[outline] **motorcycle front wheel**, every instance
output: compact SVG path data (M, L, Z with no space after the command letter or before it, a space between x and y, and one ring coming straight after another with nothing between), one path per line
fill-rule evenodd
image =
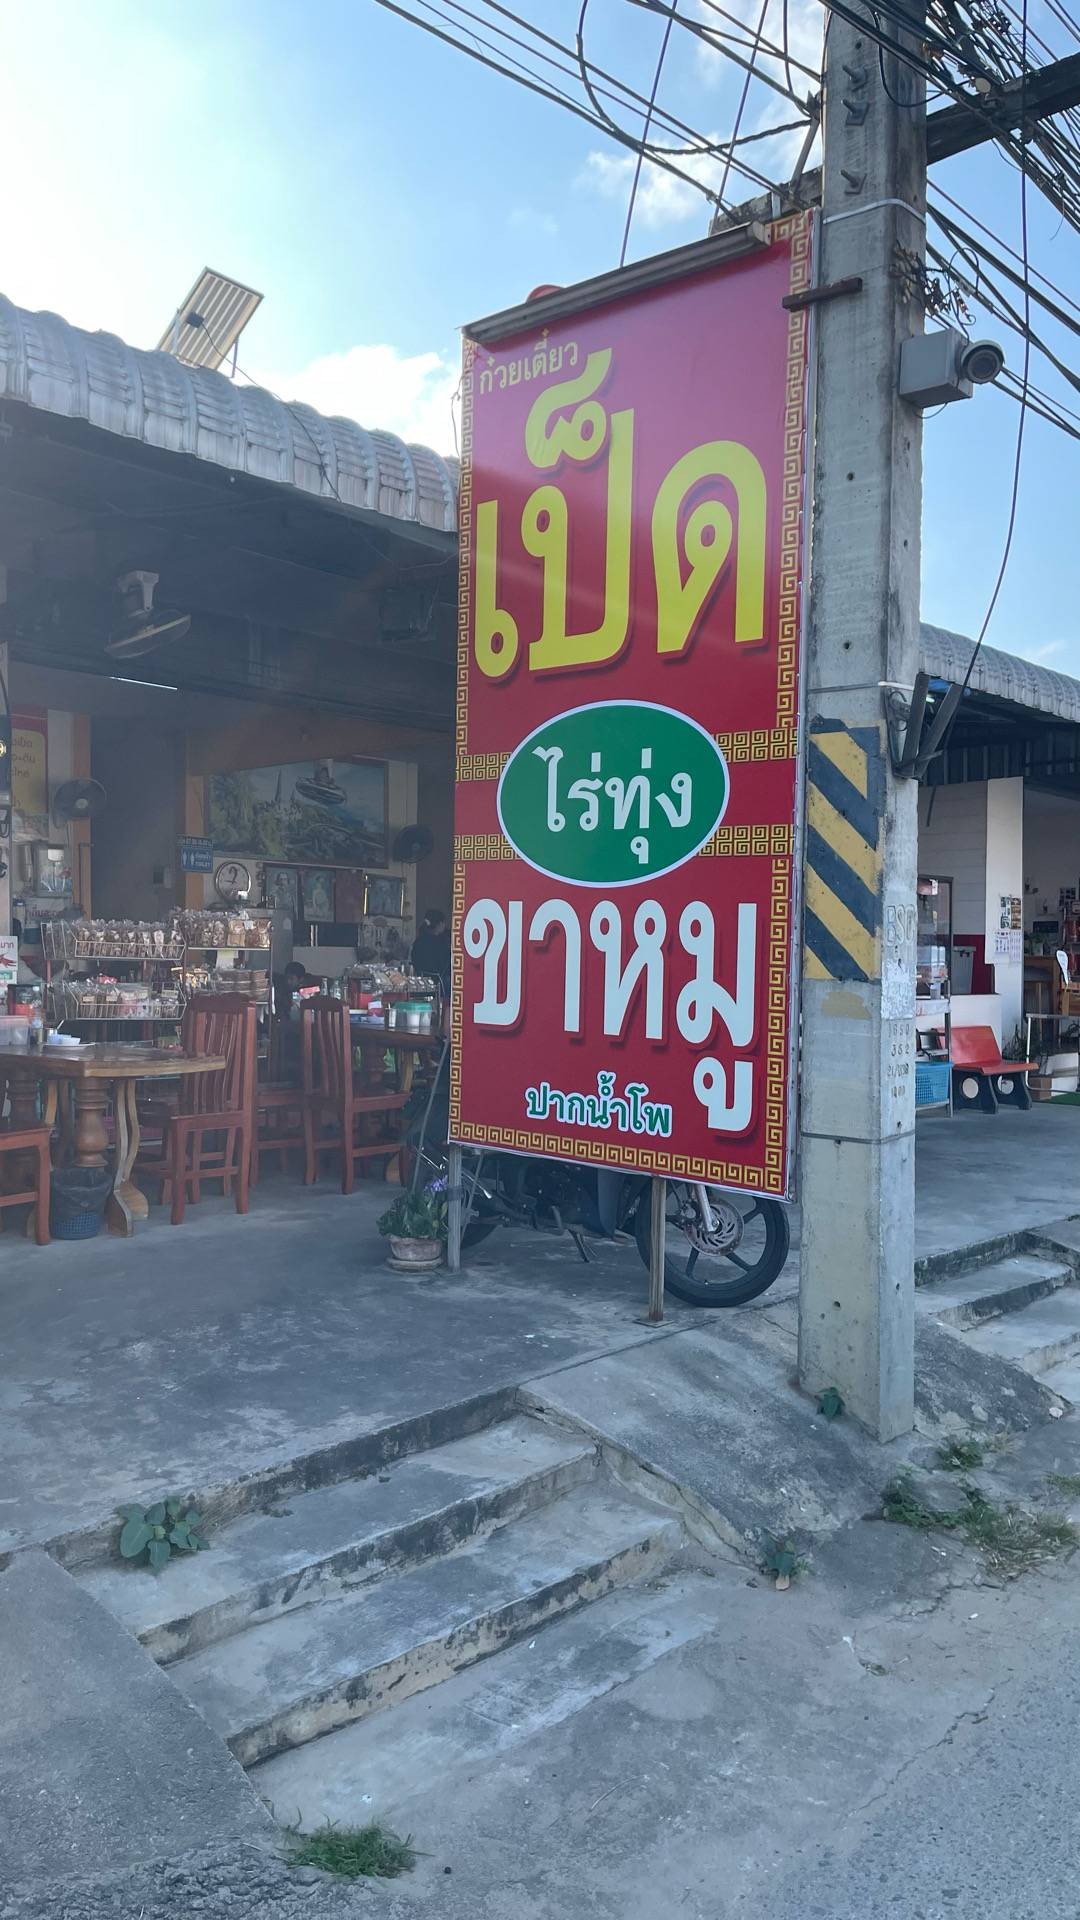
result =
M790 1233L786 1210L775 1200L682 1182L666 1183L665 1286L671 1293L697 1307L740 1307L765 1292L781 1272L789 1251ZM639 1255L647 1268L650 1261L651 1192L646 1186L635 1212L634 1229ZM709 1219L705 1219L701 1201L703 1191L708 1203Z

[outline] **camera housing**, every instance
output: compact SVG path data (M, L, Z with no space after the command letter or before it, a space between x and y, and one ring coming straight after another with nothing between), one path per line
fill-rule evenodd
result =
M910 337L901 347L899 393L913 406L925 409L972 397L975 385L991 384L1005 367L1005 353L997 342L984 339L971 341L957 329L945 328Z

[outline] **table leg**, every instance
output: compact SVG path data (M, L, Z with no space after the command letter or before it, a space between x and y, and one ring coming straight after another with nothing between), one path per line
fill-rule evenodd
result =
M81 1168L104 1168L107 1164L108 1138L104 1118L108 1102L108 1089L106 1083L95 1081L83 1081L74 1083L73 1092L74 1112L74 1128L72 1146L72 1164Z
M114 1114L117 1142L116 1172L113 1189L107 1205L106 1218L110 1231L129 1237L135 1230L135 1223L148 1217L149 1207L147 1199L134 1182L132 1172L140 1140L140 1130L137 1107L137 1082L133 1079L125 1079L114 1083Z

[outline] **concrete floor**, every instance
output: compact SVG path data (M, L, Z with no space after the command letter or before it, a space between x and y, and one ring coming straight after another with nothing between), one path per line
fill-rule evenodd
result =
M262 1183L244 1220L218 1200L206 1200L175 1230L158 1207L138 1237L37 1248L10 1231L0 1238L0 1416L3 1420L5 1473L0 1495L0 1551L98 1523L119 1503L156 1491L202 1488L475 1394L538 1379L660 1337L641 1324L646 1278L633 1248L607 1247L586 1267L567 1242L528 1233L498 1233L474 1254L468 1273L418 1283L388 1272L375 1223L387 1191L364 1184L351 1198L282 1178ZM919 1129L917 1227L920 1256L1080 1211L1080 1108L1037 1108L1027 1114L924 1119ZM668 1333L712 1322L710 1336L723 1341L725 1318L670 1304ZM798 1285L795 1257L759 1309L771 1310Z

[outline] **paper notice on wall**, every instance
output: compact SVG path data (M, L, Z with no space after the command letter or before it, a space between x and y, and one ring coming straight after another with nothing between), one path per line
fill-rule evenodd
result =
M1003 961L1018 962L1023 959L1023 937L1021 932L1013 930L997 930L994 936L993 959Z
M47 712L35 709L16 710L12 714L12 802L17 826L26 837L47 838L49 830L47 747Z
M18 938L13 935L0 935L0 990L16 983L18 968Z

